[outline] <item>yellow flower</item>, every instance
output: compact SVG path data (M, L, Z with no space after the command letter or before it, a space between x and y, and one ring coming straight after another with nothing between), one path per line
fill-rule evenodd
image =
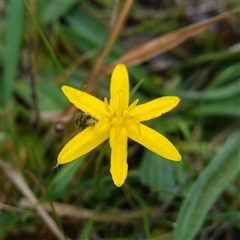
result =
M84 130L78 134L66 144L59 154L58 159L58 164L63 164L71 161L87 153L109 138L111 150L111 166L110 171L115 185L119 187L123 184L127 176L128 167L127 162L127 141L128 137L142 145L157 154L170 160L176 161L180 161L181 157L178 151L168 139L154 130L140 123L154 118L155 118L171 110L179 103L180 99L174 96L161 97L144 104L137 105L138 99L129 106L129 81L127 69L124 64L118 64L113 71L111 78L110 93L110 102L104 97L104 102L85 92L68 86L63 86L62 90L69 100L72 103L79 109L90 114L94 118L99 121L95 125L89 126Z

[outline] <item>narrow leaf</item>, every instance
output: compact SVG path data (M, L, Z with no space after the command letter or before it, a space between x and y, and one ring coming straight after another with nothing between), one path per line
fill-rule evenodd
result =
M224 86L215 88L213 89L209 89L197 91L193 90L178 90L160 89L160 94L165 95L174 95L178 96L183 100L190 100L194 101L205 100L211 100L211 101L215 100L219 100L228 99L237 96L240 92L239 83L238 81L234 81Z
M209 102L207 101L200 105L200 107L194 110L194 114L199 115L206 115L211 116L216 115L223 116L240 117L240 110L239 97L232 97L232 99L227 99Z
M72 8L77 1L78 0L70 0L66 1L62 1L60 4L58 1L53 1L49 4L48 4L46 9L45 10L42 14L41 21L44 25L47 24L51 23L55 21L65 14L68 10L69 12L70 8Z
M239 162L240 150L239 146L240 130L236 130L234 133L233 132L219 151L215 156L207 167L202 173L199 178L192 187L185 200L180 210L177 220L175 234L175 239L194 239L206 217L207 213L209 209L216 200L220 194L229 184L235 177L239 169Z
M51 195L54 199L56 198L64 195L65 191L69 190L69 185L76 173L85 161L87 155L84 155L84 156L78 159L74 160L74 161L63 166L61 166L61 168L54 179L51 182L49 186Z
M8 23L6 35L5 42L6 49L4 55L4 68L2 87L3 91L2 92L2 107L6 107L10 99L12 92L16 75L17 70L17 66L20 48L21 40L22 40L21 36L23 25L24 18L23 9L23 5L22 1L10 1L7 5L7 11Z
M174 190L175 185L175 181L173 175L173 166L171 162L156 154L150 151L146 150L144 154L143 159L140 166L140 175L141 181L145 184L158 191L159 191L159 197L162 198L166 198L170 196L167 194L162 193L162 191L173 192Z

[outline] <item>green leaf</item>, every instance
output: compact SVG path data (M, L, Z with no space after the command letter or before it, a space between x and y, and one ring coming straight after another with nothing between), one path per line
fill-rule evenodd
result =
M24 143L25 148L26 148L28 159L28 160L25 166L28 170L32 170L37 169L35 168L38 167L38 164L41 169L44 169L45 165L44 158L44 148L43 144L41 140L35 133L31 132L26 132L25 130L24 134L22 131L21 143ZM37 164L36 162L37 160Z
M44 81L37 83L37 93L39 109L41 111L61 110L64 107L62 106L66 106L68 102L66 97L64 95L59 87L57 87L51 83L46 82Z
M69 185L76 173L85 161L87 155L85 155L69 163L59 167L61 167L61 168L54 179L53 179L49 185L51 197L52 196L54 200L55 199L61 196L64 196L69 189Z
M189 239L187 240L195 239L196 235L200 229L209 209L216 200L220 194L229 184L235 177L239 169L239 163L240 149L239 147L240 129L232 133L204 171L203 171L198 179L192 187L185 200L180 210L177 220L176 226L175 235L174 239Z
M37 100L38 108L41 112L55 111L60 110L65 106L68 104L67 98L65 97L60 88L57 88L53 83L44 81L42 81L36 83ZM20 81L15 84L15 90L31 107L31 100L32 102L31 95L30 86L28 82L24 81Z
M81 34L77 31L74 29L67 27L61 26L60 30L62 34L66 37L75 45L81 50L85 52L86 51L90 51L90 50L95 48L96 47L95 43L94 43L90 40L86 39L85 36L81 36Z
M219 73L211 82L208 86L208 88L214 88L214 87L222 85L224 83L229 82L235 79L237 80L240 79L239 62L238 62L234 64L229 66Z
M6 239L8 234L13 230L15 230L22 227L21 218L22 220L22 215L15 213L8 212L6 211L2 211L0 216L1 228L0 235L0 239Z
M10 1L7 5L7 11L8 23L5 41L6 50L5 51L3 66L4 71L3 76L3 80L1 88L3 89L2 94L2 107L6 107L10 100L13 88L17 70L18 66L18 61L20 49L21 42L22 38L21 37L23 26L24 18L23 5L22 1Z
M150 151L146 150L143 157L140 167L140 178L142 182L150 187L159 191L169 192L173 192L174 191L175 183L173 176L173 167L171 162L161 157ZM159 196L164 198L168 196L169 195L163 194L160 192Z
M186 68L191 68L192 66L196 67L198 65L205 63L212 62L216 63L233 60L234 59L239 59L239 52L232 52L228 50L223 50L225 51L218 52L214 51L214 52L205 53L201 55L200 54L194 57L195 58L190 58L190 60L184 61L177 66L177 67L170 71L175 72L181 71Z
M66 17L66 19L68 23L74 30L81 35L81 37L95 44L95 45L100 44L103 40L106 33L106 28L94 19L90 17L89 16L88 14L83 11L79 9L78 11L74 11Z
M100 203L99 206L98 204L94 210L93 215L85 224L85 226L82 232L81 233L81 237L80 235L79 240L87 240L91 238L91 233L92 227L94 223L94 218L98 213L99 212L102 205Z
M106 41L104 39L107 33L106 27L104 26L98 21L90 16L85 12L80 9L70 11L72 12L66 16L66 20L68 27L61 27L60 31L68 38L73 41L80 50L84 51L88 51L103 45ZM111 62L115 60L122 55L124 51L122 49L117 43L115 43L109 55L107 61Z
M60 3L57 1L53 1L49 4L48 4L46 8L42 14L41 19L41 23L46 24L47 24L51 23L55 21L65 14L70 8L74 6L74 4L79 0L69 0L67 1L61 1L61 3Z
M240 117L240 109L239 98L232 98L230 99L218 101L209 102L205 102L201 104L199 109L194 109L194 113L198 115L209 115L207 116L216 115L238 117Z
M230 83L225 86L220 87L212 89L208 89L199 91L192 91L186 90L188 91L182 90L168 90L166 89L160 90L160 93L164 95L175 95L179 96L182 100L191 100L195 101L204 100L218 100L226 98L231 98L236 95L240 94L239 81L235 81L231 83Z

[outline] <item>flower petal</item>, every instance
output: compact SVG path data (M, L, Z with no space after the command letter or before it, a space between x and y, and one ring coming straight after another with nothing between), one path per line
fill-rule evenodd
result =
M171 110L176 106L177 106L180 101L180 100L178 97L174 96L167 96L165 97L157 98L157 99L150 101L144 104L141 104L137 106L131 111L131 115L138 118L140 122L141 121L145 121L161 116L162 114L167 112Z
M141 136L138 132L134 124L132 124L127 126L127 129L128 137L135 141L139 143L153 152L167 159L175 161L179 161L181 160L181 156L178 151L175 147L169 140L159 133L152 129L142 124L141 125Z
M105 108L105 106L104 102L89 94L83 91L67 86L62 86L62 90L63 92L71 103L73 103L76 107L84 112L85 112L89 113L92 117L98 120L109 115Z
M121 129L118 136L116 136L116 130L113 126L110 132L110 146L112 151L111 154L111 167L110 171L115 185L119 187L123 184L127 176L128 167L127 162L127 132L125 128L121 128Z
M111 96L110 101L110 105L114 110L118 110L117 109L122 111L126 109L128 107L129 103L129 79L127 70L124 64L118 64L114 69L111 77L110 92Z
M97 132L97 134L94 130L94 126L90 126L78 134L66 144L59 154L58 157L58 164L64 164L70 162L83 155L87 153L96 147L104 141L109 137L110 128L110 124L106 124L100 128Z

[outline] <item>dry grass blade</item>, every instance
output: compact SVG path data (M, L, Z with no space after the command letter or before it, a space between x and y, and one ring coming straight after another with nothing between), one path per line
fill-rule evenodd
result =
M178 30L173 31L162 36L157 38L135 47L130 50L113 64L105 69L104 68L104 73L108 73L112 71L113 67L118 63L123 63L129 66L139 64L152 58L157 55L167 51L176 47L188 39L198 34L203 31L211 25L225 19L234 14L240 11L239 7L238 9L232 10L211 18L191 25Z
M98 75L101 69L104 64L105 60L112 48L112 47L116 40L125 22L128 15L130 9L133 3L133 1L126 1L126 2L120 14L119 15L118 20L116 23L116 25L112 30L108 39L108 41L105 46L103 50L98 58L93 70L92 71L88 81L87 92L91 92L94 86L97 79L97 75Z
M24 179L18 171L14 169L11 165L5 162L0 159L0 166L5 174L27 199L31 202L32 206L36 206L36 209L40 216L41 216L43 220L52 232L57 238L61 240L66 239L66 238L53 220L50 216L42 206L38 205L38 201L37 199L29 187Z
M83 220L94 219L94 221L103 222L113 222L124 223L142 218L143 214L143 211L141 210L128 213L123 213L119 212L113 213L102 213L94 214L94 211L84 208L75 207L68 204L54 202L53 204L56 212L58 216L67 217L81 219ZM19 207L27 208L32 206L32 203L27 199L22 199L19 203ZM47 203L42 203L41 206L46 210L50 212L52 211L50 205ZM151 208L147 210L150 215L151 214L157 209L155 208Z

